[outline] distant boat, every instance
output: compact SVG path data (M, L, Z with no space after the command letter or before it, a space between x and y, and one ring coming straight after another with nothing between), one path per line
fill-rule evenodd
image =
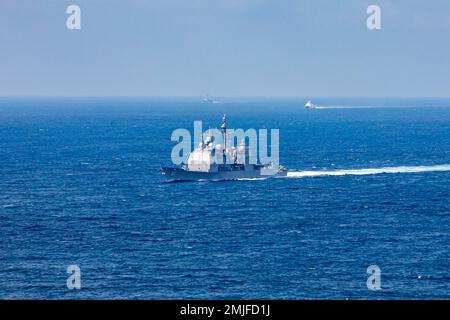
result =
M317 108L317 105L314 104L310 101L312 100L308 100L305 104L304 107L307 109L312 109Z
M210 97L208 93L204 98L203 97L202 103L217 103L220 102L211 98Z

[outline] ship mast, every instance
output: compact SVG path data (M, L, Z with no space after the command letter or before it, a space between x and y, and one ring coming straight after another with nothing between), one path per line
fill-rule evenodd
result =
M222 121L221 130L222 128L223 140L223 164L226 164L226 128L227 130L226 123L226 114L224 114Z

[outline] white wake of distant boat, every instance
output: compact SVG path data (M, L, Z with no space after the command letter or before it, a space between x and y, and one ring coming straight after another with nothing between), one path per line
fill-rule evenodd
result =
M379 106L333 106L329 105L331 106L315 106L314 109L374 109L385 108L387 107ZM399 107L392 106L388 108L402 108L404 107Z
M372 175L379 174L412 173L435 172L441 172L450 171L450 165L446 164L447 165L420 166L403 166L393 167L375 168L359 169L341 170L319 171L291 171L287 173L287 177L294 178L310 177L325 176L333 176L356 175Z
M388 108L407 108L410 106L397 106L369 105L346 105L348 106L342 105L330 105L324 106L315 104L310 100L309 100L305 103L304 108L307 109L367 109Z

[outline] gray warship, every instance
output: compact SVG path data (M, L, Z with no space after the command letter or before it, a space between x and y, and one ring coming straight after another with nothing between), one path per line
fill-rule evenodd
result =
M225 114L222 121L221 130L224 142L223 146L215 143L207 136L201 144L190 153L187 163L179 167L162 167L161 170L167 181L195 181L210 180L214 181L229 180L264 179L274 177L281 177L287 175L287 170L282 166L273 167L272 164L261 164L258 159L257 164L251 164L249 155L251 151L243 141L239 147L227 147L227 121ZM221 163L217 163L216 158L222 154L222 159Z

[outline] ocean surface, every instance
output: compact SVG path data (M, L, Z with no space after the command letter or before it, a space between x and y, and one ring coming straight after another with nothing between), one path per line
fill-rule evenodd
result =
M450 99L315 99L320 109L304 110L305 99L224 99L217 103L203 103L192 98L0 98L0 299L386 299L450 299ZM276 128L280 130L280 162L291 171L287 178L248 181L166 183L160 173L160 166L171 165L172 131L177 128L193 129L193 120L202 120L205 128L218 126L225 111L230 128ZM78 265L81 270L81 290L69 290L66 286L68 265ZM376 264L381 270L381 290L369 290L367 268Z

